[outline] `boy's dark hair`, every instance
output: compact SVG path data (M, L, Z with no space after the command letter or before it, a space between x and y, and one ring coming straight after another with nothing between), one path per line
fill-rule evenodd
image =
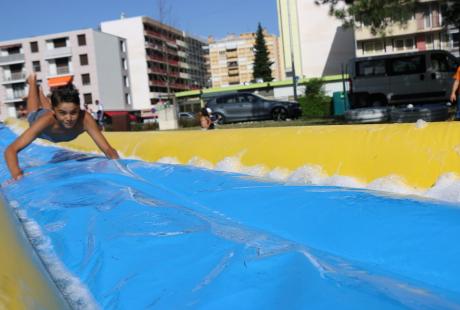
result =
M68 85L64 87L60 87L52 91L51 98L52 107L54 108L58 106L60 103L65 102L70 102L80 106L80 99L78 90L71 84Z

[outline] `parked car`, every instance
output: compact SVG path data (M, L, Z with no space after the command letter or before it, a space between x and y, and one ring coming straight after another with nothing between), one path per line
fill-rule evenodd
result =
M451 54L442 50L430 50L426 51L384 55L378 56L355 58L350 61L350 93L352 101L352 108L373 107L412 103L445 102L449 101L450 93L453 82L453 75L459 64L458 60Z
M254 120L282 120L298 118L301 114L301 110L300 106L297 102L272 100L250 93L244 93L225 94L211 98L207 103L206 107L210 108L217 123L223 123Z
M195 118L195 114L191 112L179 112L178 114L178 118L181 119L193 119Z

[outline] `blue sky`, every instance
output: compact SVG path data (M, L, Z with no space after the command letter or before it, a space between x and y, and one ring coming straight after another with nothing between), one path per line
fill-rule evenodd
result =
M0 41L67 31L86 28L97 28L100 22L119 18L122 11L128 17L146 15L158 19L158 0L75 0L71 1L61 0L0 0L1 15L0 22ZM259 21L270 33L278 34L276 0L162 0L169 12L164 18L167 23L195 35L205 38L210 35L218 39L230 33L255 32Z

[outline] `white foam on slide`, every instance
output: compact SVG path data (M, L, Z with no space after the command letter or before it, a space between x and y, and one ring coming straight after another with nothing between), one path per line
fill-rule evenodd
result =
M390 175L376 179L367 184L354 177L338 175L329 175L318 165L305 165L293 171L280 167L275 168L271 170L263 165L247 166L243 165L240 160L241 156L229 156L214 165L208 161L195 156L186 164L197 167L235 173L239 173L294 185L310 185L333 186L352 188L367 189L376 191L392 193L400 195L417 196L453 203L460 202L460 176L454 173L447 173L442 175L431 188L425 190L408 185L403 177L396 175ZM179 159L171 157L165 157L156 162L171 164L179 164ZM420 122L421 129L424 125Z
M65 298L68 302L72 309L87 309L91 310L100 308L85 285L81 283L80 279L71 274L66 268L55 253L50 239L43 233L39 225L33 220L28 217L26 211L18 208L18 203L15 201L11 201L10 205L16 213L21 223L28 238L46 267L56 285Z

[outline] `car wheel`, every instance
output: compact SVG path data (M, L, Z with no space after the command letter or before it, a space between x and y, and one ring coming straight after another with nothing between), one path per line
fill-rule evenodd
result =
M276 121L283 121L287 119L287 111L286 109L281 107L277 107L272 110L272 119Z
M215 121L213 122L219 125L225 124L225 118L222 114L218 113L214 113L214 117L213 117Z

